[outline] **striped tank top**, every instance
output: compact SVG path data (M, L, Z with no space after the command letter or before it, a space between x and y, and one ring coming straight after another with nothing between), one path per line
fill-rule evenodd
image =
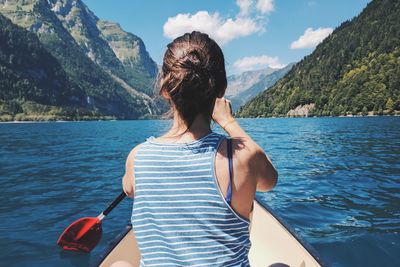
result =
M131 219L132 225L141 255L140 266L249 266L248 255L251 244L249 238L249 221L235 212L225 200L216 180L214 165L218 146L226 136L212 132L202 138L191 143L156 143L153 136L149 137L140 147L136 154L134 161L135 193Z

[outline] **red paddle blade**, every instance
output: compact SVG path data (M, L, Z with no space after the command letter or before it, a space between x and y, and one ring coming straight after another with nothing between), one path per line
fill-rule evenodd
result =
M101 238L102 232L101 221L96 216L95 218L87 217L88 218L83 218L73 222L70 226L66 228L57 241L57 244L65 250L79 251L84 252L89 252L97 245Z

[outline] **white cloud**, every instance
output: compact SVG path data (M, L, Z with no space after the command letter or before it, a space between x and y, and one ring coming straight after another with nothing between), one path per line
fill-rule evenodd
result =
M182 35L182 34L196 30L209 34L215 41L221 45L223 45L234 39L262 31L257 22L249 18L238 18L234 19L230 18L225 20L220 17L219 13L210 14L206 11L200 11L193 15L189 14L178 14L177 16L169 18L164 25L164 35L172 39Z
M249 14L251 6L252 6L253 2L253 0L236 0L236 3L240 10L239 16L244 15L245 15Z
M235 39L257 33L261 33L265 31L266 20L265 16L260 16L272 11L273 5L273 0L258 0L257 7L254 7L254 0L236 0L236 3L240 10L238 14L234 17L223 18L218 12L210 13L207 11L199 11L194 14L187 13L185 14L177 14L176 16L168 18L163 27L164 35L168 38L173 39L184 34L184 33L196 30L206 33L218 43L223 45Z
M260 56L254 56L246 57L239 59L234 62L234 67L240 71L245 71L252 70L256 68L268 67L275 68L282 68L286 66L280 62L278 58L279 57L273 57L266 55L262 55Z
M333 32L333 28L319 28L315 30L311 28L307 28L304 33L304 34L299 37L299 39L291 43L290 48L293 49L297 49L312 48L319 44L324 39Z
M274 5L273 0L258 0L256 7L262 14L266 14L272 12L274 9Z

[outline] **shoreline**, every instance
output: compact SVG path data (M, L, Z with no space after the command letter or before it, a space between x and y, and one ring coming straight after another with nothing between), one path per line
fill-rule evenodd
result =
M17 120L11 121L0 121L0 124L18 124L41 123L60 123L83 122L96 122L96 121L100 122L127 121L150 120L170 120L168 119L161 119L154 118L150 119L108 119L110 120L105 119L101 120L97 119L89 120L50 120L46 121L42 120L33 120L15 121ZM287 119L310 118L357 118L380 117L400 117L400 114L394 114L392 115L357 115L325 116L314 116L302 117L298 116L272 117L236 117L236 119Z

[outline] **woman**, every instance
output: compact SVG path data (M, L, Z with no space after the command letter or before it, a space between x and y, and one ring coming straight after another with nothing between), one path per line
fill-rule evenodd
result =
M160 78L160 94L171 103L173 114L173 124L170 130L162 136L156 138L151 137L131 151L126 162L126 172L123 178L123 188L126 194L134 199L132 215L132 224L141 254L141 266L249 266L247 255L250 247L249 234L249 226L255 191L267 191L273 188L277 181L277 172L261 147L254 142L239 125L232 115L230 101L223 98L227 85L223 53L217 43L205 34L194 31L177 38L170 43L164 57ZM212 131L210 127L211 119L219 124L231 138L232 168L228 160L229 141L225 136Z

